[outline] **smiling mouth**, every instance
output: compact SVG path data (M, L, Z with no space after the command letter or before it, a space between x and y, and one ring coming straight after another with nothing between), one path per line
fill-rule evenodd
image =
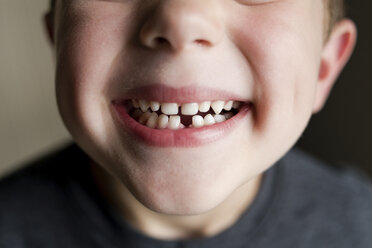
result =
M139 123L153 129L168 129L175 130L187 128L200 128L205 126L209 126L226 121L236 115L243 104L242 102L234 101L224 101L220 100L216 101L206 101L199 103L161 103L156 101L152 101L132 99L127 101L125 105L129 115Z
M128 135L137 140L150 146L163 147L194 147L204 145L222 139L235 130L239 123L245 120L250 121L249 115L254 107L252 102L241 97L232 95L229 92L199 87L189 87L177 88L161 85L151 85L129 90L126 94L113 99L111 103L115 121L119 131L124 137L128 138Z

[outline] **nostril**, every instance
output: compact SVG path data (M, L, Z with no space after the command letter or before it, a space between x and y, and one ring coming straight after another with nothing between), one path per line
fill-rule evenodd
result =
M173 46L177 43L172 44L169 40L163 37L160 36L153 39L153 47L157 47L172 46L173 44ZM203 39L196 39L195 41L194 39L194 44L195 44L202 47L208 47L212 46L212 43L207 40Z
M206 40L201 39L197 39L196 41L195 39L195 43L198 45L207 47L212 45L211 42L210 42Z
M161 37L157 37L154 39L154 43L157 45L165 45L170 44L168 40L165 38Z

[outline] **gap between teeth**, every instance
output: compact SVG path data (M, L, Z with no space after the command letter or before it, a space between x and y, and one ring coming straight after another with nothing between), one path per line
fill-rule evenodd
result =
M192 122L189 127L199 128L200 127L211 125L222 122L229 119L234 115L231 111L221 115L222 110L229 111L233 109L238 109L240 106L240 102L234 101L207 101L199 103L186 103L182 104L172 103L161 103L153 101L139 100L133 100L130 101L135 109L131 116L138 121L138 122L151 128L165 129L166 128L174 130L185 128L185 125L181 123L181 117L178 115L180 111L182 115L192 116ZM198 115L198 113L206 113L210 111L212 109L215 114L208 114L204 116Z

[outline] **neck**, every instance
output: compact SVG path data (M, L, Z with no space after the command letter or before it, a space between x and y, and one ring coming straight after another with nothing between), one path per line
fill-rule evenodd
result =
M258 176L237 189L226 199L221 204L207 212L199 215L183 216L168 215L155 212L147 208L139 202L119 180L111 176L102 168L95 164L91 164L93 178L103 198L106 199L113 209L117 212L133 227L143 233L153 238L169 240L187 239L213 236L232 226L252 203L258 192L261 183L262 175Z

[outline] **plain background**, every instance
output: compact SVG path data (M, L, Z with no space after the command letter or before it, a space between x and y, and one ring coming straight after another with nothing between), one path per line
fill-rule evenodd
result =
M21 164L58 145L69 137L59 118L55 102L54 85L54 67L53 56L42 27L42 15L47 10L48 0L0 0L0 173L4 173Z
M314 115L308 127L303 136L299 141L299 145L312 153L325 160L331 162L339 162L341 161L352 164L367 172L372 176L372 82L371 78L372 42L372 0L346 0L347 6L347 13L350 18L354 20L357 25L359 34L355 51L349 63L341 74L325 107L319 114Z
M42 27L42 15L47 10L48 0L0 0L0 176L20 166L25 162L40 156L68 141L69 137L59 118L54 95L54 67L53 56ZM313 117L309 126L299 141L299 145L319 157L327 161L345 161L368 172L372 175L372 169L370 165L372 160L372 119L371 114L372 100L371 64L372 48L372 22L370 14L372 10L372 1L368 0L349 1L348 13L357 24L359 31L359 38L355 53L337 83L324 110Z

